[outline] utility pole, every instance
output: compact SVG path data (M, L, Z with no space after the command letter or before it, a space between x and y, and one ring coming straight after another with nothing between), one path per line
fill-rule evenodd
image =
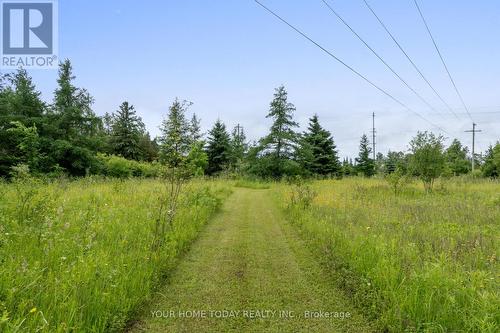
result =
M472 133L472 172L474 172L475 168L475 137L476 133L482 132L482 130L477 130L476 128L477 124L473 122L473 126L472 130L468 130L464 132Z
M372 116L372 136L373 156L373 160L376 161L376 141L375 143L376 137L375 120L375 114L373 111Z
M237 131L237 137L240 138L240 129L242 129L242 128L239 123L238 123L236 127Z

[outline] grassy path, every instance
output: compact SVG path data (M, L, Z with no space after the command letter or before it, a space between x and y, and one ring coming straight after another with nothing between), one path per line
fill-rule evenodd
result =
M181 263L144 318L132 328L134 332L364 332L371 332L368 324L328 281L327 275L281 215L279 208L275 206L269 191L238 188L225 204L221 213L204 230L197 241ZM305 318L306 311L329 313L333 318ZM337 317L348 313L350 317L342 319Z

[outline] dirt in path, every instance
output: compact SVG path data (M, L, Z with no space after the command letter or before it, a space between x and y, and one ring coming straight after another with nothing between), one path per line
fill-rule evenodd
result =
M181 262L165 287L158 294L158 298L142 320L134 327L133 332L361 332L372 332L367 321L359 315L342 293L334 288L326 273L283 217L269 190L255 190L238 188L226 202L221 213L203 230L198 240Z

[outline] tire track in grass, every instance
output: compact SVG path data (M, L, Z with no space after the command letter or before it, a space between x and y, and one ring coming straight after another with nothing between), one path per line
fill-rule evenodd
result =
M174 273L145 317L134 326L132 332L350 332L372 332L369 324L353 307L345 297L328 282L328 276L292 228L285 220L268 191L236 188L233 195L226 201L222 211L202 232L199 238ZM333 317L305 318L306 311L313 312L316 316L328 313Z

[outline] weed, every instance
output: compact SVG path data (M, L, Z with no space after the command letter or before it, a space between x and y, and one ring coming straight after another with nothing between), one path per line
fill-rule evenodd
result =
M317 194L309 185L300 184L294 186L291 191L290 198L290 206L297 207L301 207L299 208L305 209L309 208L313 202L313 201Z

